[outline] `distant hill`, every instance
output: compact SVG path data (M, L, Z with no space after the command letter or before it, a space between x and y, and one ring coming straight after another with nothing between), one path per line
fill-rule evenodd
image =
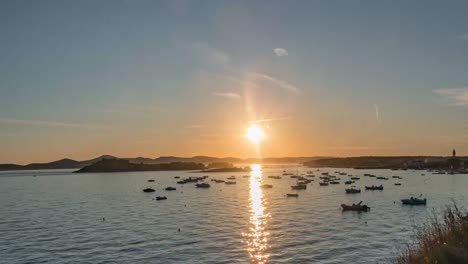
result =
M316 168L320 167L341 168L372 169L449 169L451 164L455 161L457 164L457 168L452 166L453 169L458 169L464 166L464 162L468 161L467 157L458 157L454 158L450 157L420 156L393 156L389 157L369 156L365 156L361 157L331 158L317 159L304 162L304 166Z
M179 162L186 162L201 163L205 164L212 163L224 162L236 164L263 163L281 163L302 164L303 162L323 158L325 157L293 157L275 158L253 159L254 158L247 159L243 159L232 157L219 158L215 157L205 156L183 157L167 156L163 156L154 159L142 157L132 158L119 158L137 164L155 164ZM78 161L70 159L63 159L47 163L32 163L27 165L7 164L0 164L0 171L15 170L39 170L62 169L75 169L82 168L104 159L108 159L117 158L117 157L109 155L104 155L90 160Z
M205 169L205 165L201 163L187 162L179 162L163 163L155 164L133 163L127 160L112 158L107 159L103 159L85 167L75 172L79 173L100 172L120 172L143 171L150 171L173 170L201 170Z

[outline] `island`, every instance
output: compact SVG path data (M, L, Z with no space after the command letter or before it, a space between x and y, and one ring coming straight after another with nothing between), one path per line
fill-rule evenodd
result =
M371 156L355 157L335 158L331 158L312 160L303 163L304 166L312 168L328 167L329 168L343 168L366 169L381 169L404 170L410 169L413 170L431 170L439 172L456 173L468 173L468 157L457 157L454 150L453 156L449 157L417 156L401 156L385 157Z
M126 172L149 171L160 171L183 170L205 170L205 165L201 163L187 162L178 162L164 163L154 164L132 163L128 160L111 158L113 159L103 159L92 164L84 167L75 172L78 173L84 173L107 172Z
M199 172L204 173L225 172L250 172L253 170L249 167L242 167L244 168L238 167L225 167L227 168L222 168L208 169L199 171Z

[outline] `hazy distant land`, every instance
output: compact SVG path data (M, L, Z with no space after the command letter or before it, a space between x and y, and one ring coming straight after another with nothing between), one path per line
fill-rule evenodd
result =
M339 158L323 157L295 157L273 158L256 159L252 158L244 159L230 157L224 158L211 157L207 156L183 157L161 157L153 159L140 157L136 158L119 158L108 155L104 155L94 159L82 161L77 161L69 159L64 159L48 163L34 163L26 165L8 164L0 164L0 171L15 170L70 169L84 169L88 171L135 171L158 170L199 170L207 172L235 172L246 171L244 168L234 167L233 164L250 164L254 163L275 164L298 164L313 168L320 168L324 167L337 168L374 169L418 169L451 170L465 171L468 167L468 157L449 157L427 156L393 156L387 157L371 156ZM116 164L105 169L102 160L119 160Z
M272 158L267 158L259 159L251 158L243 159L232 157L221 158L205 156L183 157L166 156L160 157L154 159L141 157L133 158L120 158L109 155L103 155L94 159L82 161L78 161L70 159L62 159L57 161L46 163L34 163L26 165L8 164L0 164L0 171L17 170L35 170L58 169L79 169L104 159L119 158L117 159L127 160L132 163L139 164L141 163L146 164L157 164L177 162L188 162L208 164L211 163L222 163L245 164L257 163L288 164L301 164L307 161L323 158L325 157L294 157Z

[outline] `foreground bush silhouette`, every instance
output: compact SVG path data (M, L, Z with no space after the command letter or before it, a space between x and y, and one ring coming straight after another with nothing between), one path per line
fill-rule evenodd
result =
M423 226L416 231L416 235L414 243L408 246L404 253L398 257L396 263L401 264L429 263L448 264L468 263L468 215L463 214L457 206L453 205L445 210L442 220L435 216L431 217Z

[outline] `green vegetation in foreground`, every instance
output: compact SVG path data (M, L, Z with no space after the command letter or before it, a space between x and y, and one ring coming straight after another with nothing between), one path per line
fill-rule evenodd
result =
M427 264L431 263L444 264L464 264L468 263L468 215L463 214L456 205L445 210L442 220L434 216L424 224L421 228L416 231L415 241L413 245L409 245L405 252L396 259L396 264Z

